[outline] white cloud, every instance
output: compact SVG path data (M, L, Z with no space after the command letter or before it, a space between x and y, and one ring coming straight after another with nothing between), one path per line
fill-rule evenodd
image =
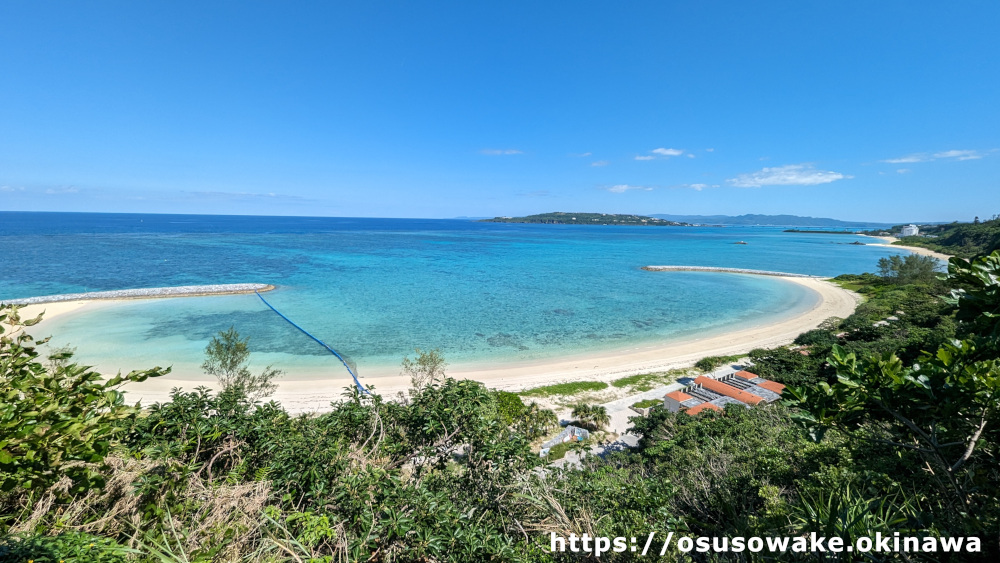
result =
M911 172L911 170L906 168L901 168L903 169L897 169L896 173L897 172L899 174L906 174Z
M716 184L694 183L691 184L682 184L674 187L681 188L692 189L696 191L701 191L708 188L716 188L721 187Z
M66 187L52 188L45 189L45 194L63 194L78 193L79 190L76 187L70 186Z
M7 192L24 191L25 189L26 188L19 186L17 187L5 185L4 186L0 186L0 192Z
M913 163L929 161L930 160L934 160L925 153L915 154L892 159L883 160L880 162L896 164Z
M980 151L972 150L953 150L955 149L933 153L916 153L897 158L887 159L880 161L885 163L898 164L925 162L933 161L939 159L951 159L960 161L981 159L985 156Z
M695 155L690 153L689 153L685 155L689 158L695 158Z
M481 150L481 154L494 156L501 155L514 155L523 154L523 151L515 149L485 149Z
M571 157L575 157L579 158L588 157L592 155L592 153L590 152L586 152L582 153L574 153L570 154Z
M604 189L612 193L623 193L630 190L648 191L652 191L653 188L649 187L641 186L635 186L624 184L618 184Z
M817 170L810 164L799 164L774 167L766 167L757 172L742 174L726 181L736 187L755 188L765 186L809 186L830 183L838 180L853 177L840 173L831 171Z
M649 155L639 155L635 157L635 160L642 161L647 161L659 158L667 159L672 157L681 156L686 154L683 149L667 148L662 147L651 150ZM687 153L688 157L694 158L694 155Z
M599 160L601 161L596 161L591 163L591 166L596 167L601 167L606 166L610 164L610 162L605 160Z
M983 158L983 155L974 150L949 150L936 153L932 156L936 158L954 158L958 160L970 160Z
M713 148L708 148L704 150L707 152L714 152L715 149Z

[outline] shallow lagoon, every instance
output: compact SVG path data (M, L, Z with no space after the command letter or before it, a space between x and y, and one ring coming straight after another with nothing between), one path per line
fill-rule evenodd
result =
M748 268L827 276L873 270L877 258L901 251L881 247L849 245L861 236L785 233L779 228L664 227L606 227L495 224L445 220L227 217L151 215L52 214L2 213L0 255L7 256L0 281L0 298L157 286L255 282L278 285L266 298L278 309L358 363L362 370L395 365L415 348L440 348L451 363L508 362L614 349L767 323L809 308L815 298L808 290L775 278L698 272L646 272L643 265L670 264ZM259 360L294 372L309 373L334 370L327 352L280 319L253 295L134 301L96 307L53 320L45 329L56 336L52 343L78 345L80 359L106 369L126 369L169 364L194 370L211 335L232 325L248 337Z

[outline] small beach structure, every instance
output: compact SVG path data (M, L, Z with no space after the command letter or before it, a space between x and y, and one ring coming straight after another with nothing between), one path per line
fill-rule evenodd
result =
M550 449L559 444L571 441L583 441L589 438L590 434L588 430L571 425L568 425L556 436L542 445L539 453L540 457L544 457L548 455Z
M772 403L780 399L785 386L779 383L762 378L744 369L717 379L705 376L699 376L685 388L667 393L664 397L664 407L671 412L683 411L693 416L707 409L718 411L723 410L727 404L739 404L747 406Z

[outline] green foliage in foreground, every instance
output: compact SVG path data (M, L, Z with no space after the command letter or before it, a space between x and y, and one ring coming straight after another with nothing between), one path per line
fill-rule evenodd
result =
M579 393L593 391L600 391L608 388L608 384L603 382L589 381L582 381L580 382L570 382L550 385L533 388L518 392L519 395L526 397L545 397L559 395L573 395Z
M124 546L109 538L78 532L64 532L54 536L29 535L22 537L15 535L0 537L0 561L21 563L31 561L35 563L56 563L68 561L76 561L90 563L125 563L132 560L137 551Z
M78 494L103 484L100 473L96 470L109 452L111 439L139 410L125 405L123 395L116 389L124 383L142 381L168 372L159 368L115 376L106 381L87 367L67 363L67 353L53 359L55 369L50 371L41 363L33 338L24 331L24 327L36 324L41 318L21 321L17 307L0 308L0 490L9 491L13 489L44 490L61 481L65 494Z
M983 514L990 514L993 522L997 520L997 489L1000 482L1000 466L997 461L1000 414L1000 345L994 337L998 332L996 310L1000 297L1000 252L968 262L954 257L949 264L949 281L967 284L965 289L954 292L965 340L944 342L934 350L923 352L918 362L910 364L891 352L861 358L838 345L833 348L830 360L837 377L829 383L788 389L793 404L802 408L792 417L802 422L818 441L828 429L836 429L854 441L873 445L921 463L937 491L935 501L939 503L939 525L948 529L985 531Z
M949 261L949 277L960 287L951 291L950 303L958 305L956 319L964 324L966 331L964 336L974 338L983 349L989 351L1000 350L1000 282L1000 251L967 262L956 257Z
M847 319L829 319L819 328L799 335L795 341L799 348L754 349L748 355L754 373L787 385L813 385L834 380L835 372L827 360L836 344L847 352L862 357L894 352L905 362L915 362L924 349L934 349L956 336L955 315L948 288L936 278L929 282L901 285L877 275L840 275L834 281L844 284L851 284L866 298Z

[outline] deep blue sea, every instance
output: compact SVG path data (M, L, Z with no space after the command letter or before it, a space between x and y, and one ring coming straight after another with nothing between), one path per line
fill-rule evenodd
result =
M811 292L776 278L732 274L642 271L641 266L666 264L749 268L828 276L873 271L878 258L903 251L882 247L849 245L861 236L787 233L776 227L619 227L500 224L447 220L45 213L0 212L0 299L101 290L220 283L270 283L279 287L265 296L284 313L357 363L361 372L395 366L415 348L440 348L450 363L510 362L613 349L767 322L809 307L815 299ZM232 325L249 338L257 359L295 373L332 369L327 352L276 316L253 295L131 301L120 305L100 305L56 319L46 325L55 345L76 345L79 359L106 369L127 369L169 364L196 369L210 336Z

